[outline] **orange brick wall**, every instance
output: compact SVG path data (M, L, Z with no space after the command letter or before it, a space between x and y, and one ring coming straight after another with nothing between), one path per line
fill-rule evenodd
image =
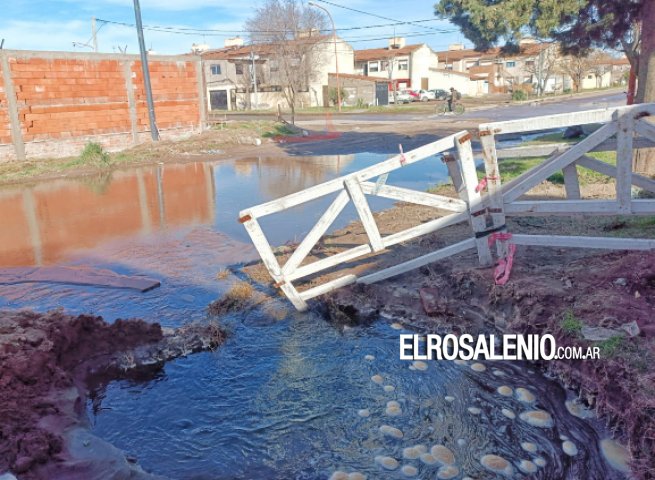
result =
M71 154L88 140L97 141L112 149L124 148L133 143L131 118L126 75L130 76L136 107L136 129L140 139L150 129L140 60L135 56L122 56L98 54L49 53L11 51L6 53L16 96L17 108L23 139L28 156L59 156ZM199 96L197 62L189 57L154 57L149 60L157 125L165 138L166 129L187 130L198 130L200 125L202 102ZM4 88L0 92L0 144L11 143ZM70 148L62 147L62 143L68 143ZM49 151L49 142L53 147Z
M2 68L2 64L0 64L0 144L7 143L11 143L12 139L11 138L10 126L7 105L5 88L3 79Z
M199 123L199 106L196 64L192 62L154 62L148 61L157 123L160 129ZM141 61L133 63L131 68L133 81L135 88L135 98L137 105L137 121L140 128L147 128L149 124L145 90L143 79Z

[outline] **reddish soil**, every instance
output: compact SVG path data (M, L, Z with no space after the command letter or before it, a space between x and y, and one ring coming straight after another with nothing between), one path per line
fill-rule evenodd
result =
M0 473L7 471L19 474L21 479L52 478L102 478L90 474L85 476L83 462L67 462L70 458L65 439L68 429L85 425L84 405L88 381L99 378L112 378L127 375L134 367L159 369L165 360L189 352L177 352L169 334L165 335L159 324L151 324L137 319L119 320L109 325L100 317L87 315L71 316L56 311L45 314L23 311L19 312L0 312L0 441ZM214 346L222 340L222 332L214 329Z

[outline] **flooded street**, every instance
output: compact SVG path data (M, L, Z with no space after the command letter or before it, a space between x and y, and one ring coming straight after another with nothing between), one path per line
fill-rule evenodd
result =
M337 471L366 474L369 478L519 478L618 479L624 476L607 465L599 450L600 440L610 435L594 420L582 420L565 409L566 391L527 365L509 362L485 362L484 367L446 361L414 364L398 360L398 330L382 321L370 326L339 329L315 314L297 314L280 299L253 311L221 319L231 337L217 350L170 362L156 379L145 382L117 381L97 388L87 406L94 432L136 458L147 471L177 479L327 479ZM360 154L328 157L262 159L171 164L118 171L98 176L0 188L3 227L0 231L0 267L53 266L99 269L160 280L161 287L148 292L61 284L0 285L0 308L29 308L40 311L63 307L69 313L96 313L111 322L118 318L138 317L170 327L207 318L207 306L229 286L230 280L218 280L216 274L227 266L258 258L243 228L236 220L240 210L385 160L386 155ZM309 230L332 199L330 195L314 203L265 219L262 225L273 245L297 241ZM442 159L435 157L390 175L389 184L423 190L448 178ZM354 208L346 208L333 227L339 229L355 218ZM388 208L393 202L375 199L372 209ZM549 414L526 414L543 410Z

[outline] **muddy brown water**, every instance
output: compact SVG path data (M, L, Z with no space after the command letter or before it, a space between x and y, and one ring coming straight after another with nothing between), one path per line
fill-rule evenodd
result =
M402 478L401 470L384 471L374 459L386 455L417 469L419 478L434 478L439 467L401 458L404 447L442 444L453 451L459 477L497 478L479 464L482 455L497 454L512 462L513 478L526 477L518 468L521 460L544 459L533 478L623 478L599 455L599 441L609 435L598 422L570 416L563 403L571 394L527 365L509 362L489 362L484 373L450 362L431 362L425 371L409 369L410 363L398 360L398 332L385 322L354 328L337 328L315 313L295 314L282 301L272 300L261 309L222 319L232 335L221 349L168 363L158 377L147 382L114 382L96 389L88 406L94 432L138 459L144 469L176 479L327 479L337 470L366 473L369 479ZM31 308L40 311L61 307L72 313L92 312L111 320L136 316L168 326L206 318L206 306L228 287L231 279L218 281L215 274L225 266L254 259L256 255L236 217L240 209L313 185L382 160L387 156L372 155L246 160L144 167L76 180L65 179L26 186L0 189L3 227L0 231L0 267L59 265L107 268L122 274L144 275L162 281L162 288L143 294L131 291L57 284L0 286L0 308ZM273 245L296 240L309 230L331 198L326 198L262 222ZM539 428L502 414L503 408L518 414L533 407L497 393L498 386L528 387L537 397L535 408L543 408L552 414L554 427ZM388 183L422 190L446 178L445 167L437 157L392 174ZM385 424L402 430L403 439L386 438L378 429ZM564 437L576 443L578 454L571 458L562 451ZM385 409L388 401L398 401L402 414L390 417ZM341 227L354 218L354 211L346 210L334 227ZM522 442L535 443L537 452L529 452L520 447ZM373 202L373 209L387 208L391 202ZM370 380L375 374L384 377L382 386Z

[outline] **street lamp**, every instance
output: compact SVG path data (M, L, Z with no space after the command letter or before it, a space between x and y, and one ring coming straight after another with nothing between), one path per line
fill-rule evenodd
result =
M308 5L318 8L326 12L332 24L333 35L334 41L335 65L336 75L337 91L337 95L338 111L341 112L341 103L340 84L338 62L337 43L337 39L336 30L333 18L328 10L322 6L310 1Z

